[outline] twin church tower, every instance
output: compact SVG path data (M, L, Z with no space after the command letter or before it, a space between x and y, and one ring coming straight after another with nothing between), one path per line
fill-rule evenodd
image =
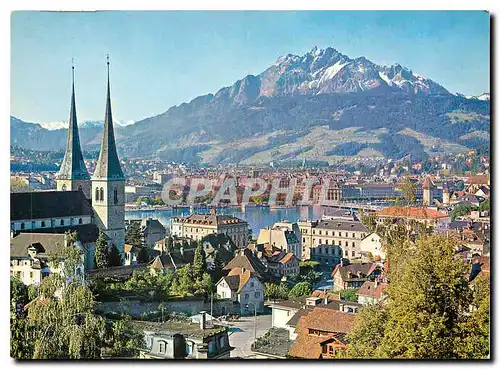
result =
M58 191L82 191L91 204L94 211L94 221L98 228L104 232L110 242L123 252L125 233L125 177L118 158L114 134L110 94L109 67L109 55L107 65L107 92L104 125L99 158L96 164L94 173L91 179L86 167L81 149L77 121L74 82L74 66L72 66L73 79L69 125L66 151L56 181Z

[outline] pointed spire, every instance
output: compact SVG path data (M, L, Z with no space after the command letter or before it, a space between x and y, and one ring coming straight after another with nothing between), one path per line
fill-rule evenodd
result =
M115 179L120 180L125 178L121 168L117 153L114 135L110 94L109 61L109 53L107 56L107 92L105 114L104 126L100 154L93 177L93 179Z
M61 179L90 179L90 176L85 165L80 145L76 109L74 81L74 62L72 58L72 91L70 113L68 132L67 145L65 155L59 171L58 178Z

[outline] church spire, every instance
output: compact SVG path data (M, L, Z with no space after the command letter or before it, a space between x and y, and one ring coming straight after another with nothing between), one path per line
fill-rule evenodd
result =
M69 123L68 132L67 145L65 155L59 171L58 178L61 179L90 179L90 177L84 162L79 139L79 134L77 120L75 96L74 79L74 65L72 59L72 91Z
M109 55L107 55L107 95L106 102L104 126L100 154L93 177L93 179L109 179L124 180L124 175L121 168L117 153L114 135L111 104L110 94L109 61Z

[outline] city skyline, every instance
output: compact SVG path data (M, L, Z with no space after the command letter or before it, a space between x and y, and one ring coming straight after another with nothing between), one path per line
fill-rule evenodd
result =
M12 16L12 51L11 114L28 122L67 121L71 82L71 58L75 59L76 74L75 83L79 122L104 118L102 99L105 93L106 53L111 55L111 78L115 119L121 121L135 121L164 112L172 106L187 102L200 95L216 92L248 74L259 74L275 62L278 57L289 53L302 55L314 46L322 48L331 46L352 58L363 56L378 64L388 65L398 63L441 84L450 91L473 95L489 92L489 12L322 12L88 12L14 12Z

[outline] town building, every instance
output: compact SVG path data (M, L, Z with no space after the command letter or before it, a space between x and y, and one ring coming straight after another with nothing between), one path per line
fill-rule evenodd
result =
M176 217L171 220L171 235L179 237L186 237L195 240L200 240L210 234L226 234L239 249L245 248L248 244L248 223L238 218L227 215L217 214L214 209L210 214L193 214L183 217Z
M335 291L360 288L366 280L374 280L381 272L381 267L376 263L358 263L345 265L341 264L336 265L331 274L334 281L333 289Z
M426 205L433 205L434 201L433 192L435 188L435 186L431 179L428 177L426 177L422 185L423 193L423 204Z
M264 300L265 286L259 279L256 274L244 268L234 268L229 272L227 276L221 278L216 284L217 295L222 299L231 299L232 301L240 304L241 315L251 315L255 313L262 313L264 308Z
M289 229L284 227L274 226L273 228L269 228L261 229L257 240L257 244L270 244L275 247L286 252L293 253L296 257L300 259L302 253L300 240L297 236L295 232Z
M369 229L358 221L348 221L333 219L334 220L308 221L299 221L298 223L302 237L302 259L306 260L311 259L311 249L323 245L329 250L328 245L333 246L338 245L342 250L342 256L349 259L360 258L360 243L369 233Z
M358 296L358 303L362 305L366 305L379 303L386 295L384 293L387 287L387 283L381 283L376 279L373 281L365 281L357 292Z
M385 219L396 220L401 220L408 221L413 220L428 226L440 227L450 222L451 218L448 214L430 208L418 207L390 207L376 212L377 222L384 222Z
M347 342L346 337L353 325L355 318L354 314L334 310L330 308L322 306L318 306L306 315L301 317L296 327L296 340L290 349L289 356L293 358L304 359L323 359L336 358L337 352L347 350Z
M238 250L233 258L224 266L223 270L228 272L235 268L240 268L251 271L258 278L261 280L265 280L269 279L269 273L266 266L262 262L256 254L255 255L251 248L247 248L242 250Z
M141 238L142 244L147 247L153 248L158 241L166 239L167 232L165 228L158 219L147 218L140 220L130 220L126 221L127 227L134 226L138 227Z
M365 253L372 256L375 259L386 260L386 253L382 244L382 238L376 233L372 233L368 235L361 241L360 246L361 253Z
M47 277L51 274L62 274L64 266L64 248L68 246L68 234L22 233L16 235L11 239L10 246L10 271L11 277L15 277L19 279L26 285L39 285L43 279ZM85 247L79 240L74 245L82 251L82 261L75 271L76 275L84 276L85 265L91 262L90 256Z
M194 323L190 321L174 320L159 323L146 321L132 321L133 325L144 333L145 347L140 350L140 358L155 359L229 359L232 348L229 343L229 339L226 327L209 324L205 319L203 311L202 313L203 317L200 323Z

